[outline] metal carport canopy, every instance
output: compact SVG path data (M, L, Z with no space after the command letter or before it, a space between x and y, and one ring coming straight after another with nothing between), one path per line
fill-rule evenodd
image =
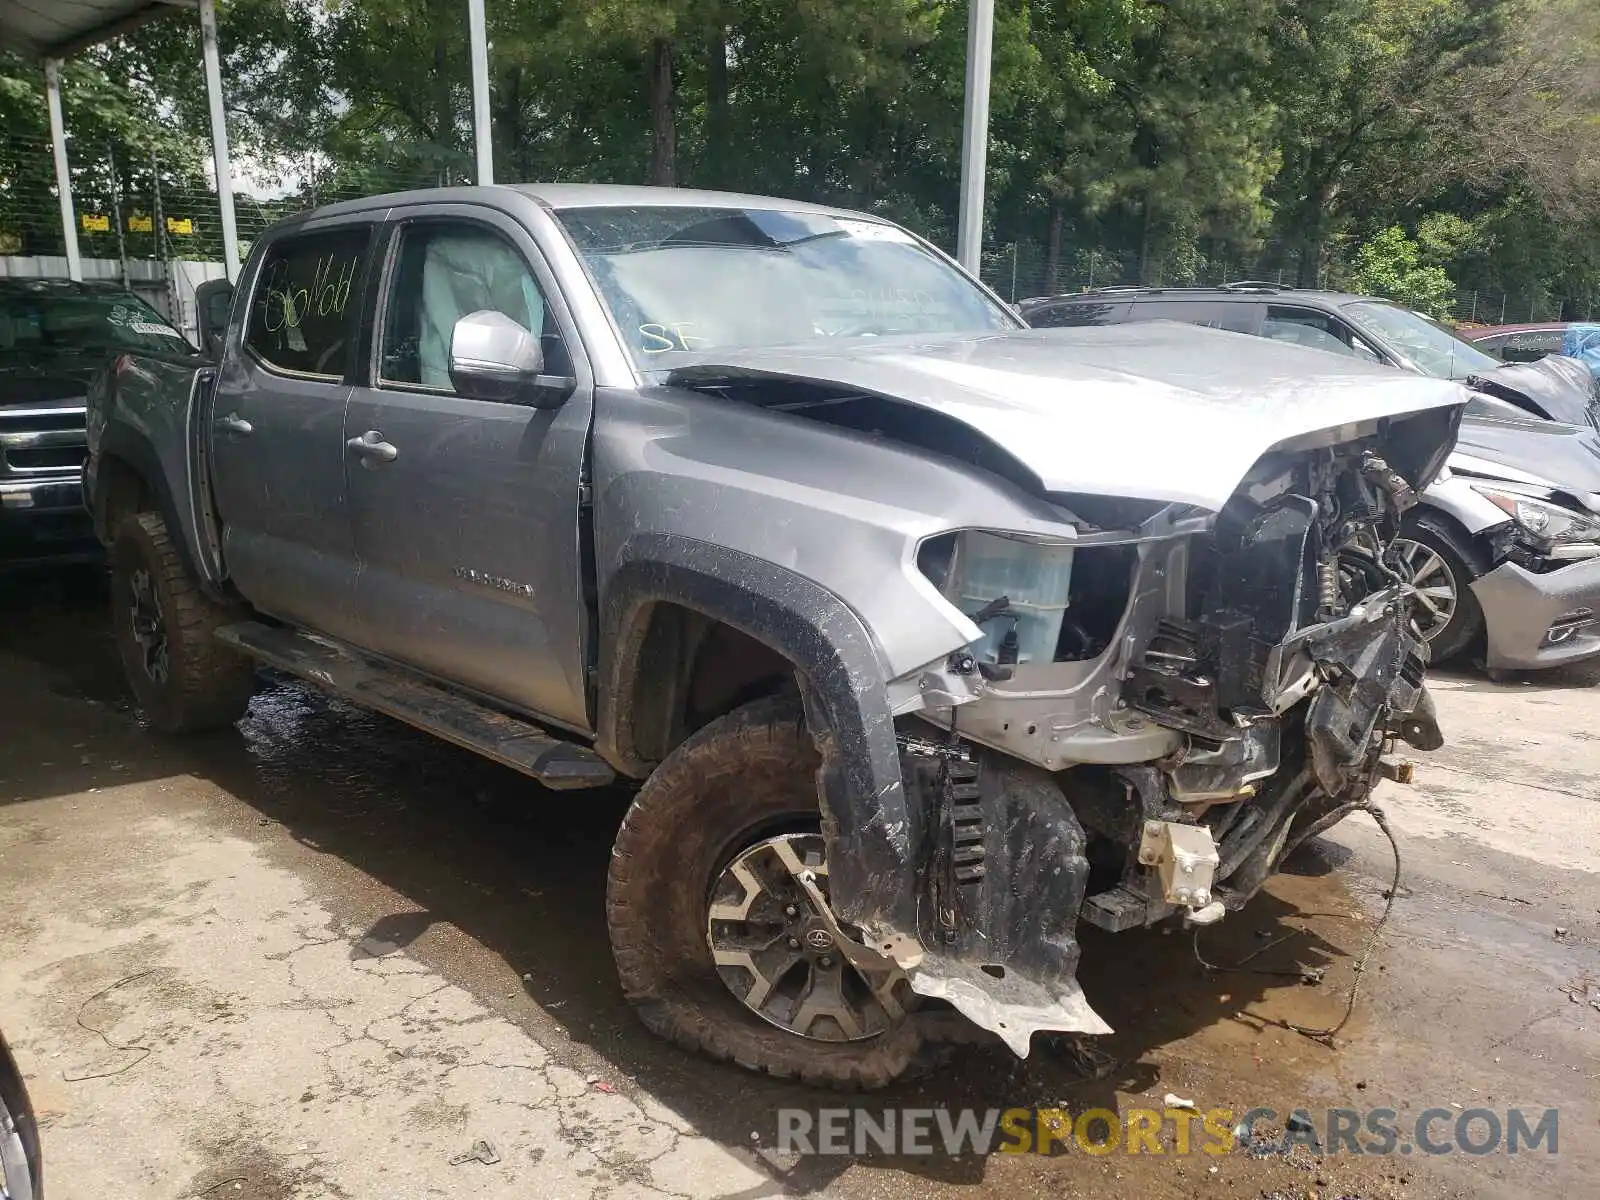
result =
M0 0L0 43L46 59L66 58L99 42L130 31L150 18L177 7L194 8L194 0Z
M47 96L68 273L74 281L82 277L60 92L60 60L102 41L129 32L151 18L181 8L198 9L201 21L203 54L223 240L225 270L229 281L237 277L239 262L229 154L221 89L214 0L0 0L0 37L6 45L16 44L44 59Z

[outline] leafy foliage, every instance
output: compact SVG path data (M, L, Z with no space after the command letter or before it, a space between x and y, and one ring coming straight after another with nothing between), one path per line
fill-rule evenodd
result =
M1579 0L997 0L986 226L1027 291L1123 281L1175 284L1245 276L1363 287L1442 313L1456 287L1515 293L1584 314L1600 290L1600 4ZM881 211L949 244L955 233L967 9L961 0L489 0L493 134L499 178L651 181L776 193ZM251 222L338 196L473 178L464 0L228 0L220 15L228 109ZM80 190L107 193L114 159L125 191L204 197L207 129L196 23L181 11L69 63L64 93ZM47 244L53 188L39 66L0 56L0 236Z

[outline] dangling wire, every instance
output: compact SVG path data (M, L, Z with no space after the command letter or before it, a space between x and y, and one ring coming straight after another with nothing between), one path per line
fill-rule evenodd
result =
M1368 812L1391 844L1394 863L1394 871L1383 912L1374 926L1355 968L1342 1016L1332 1027L1315 1028L1275 1019L1264 1019L1314 1040L1328 1041L1341 1032L1351 1018L1359 996L1362 980L1383 929L1390 917L1400 886L1402 867L1400 848L1383 810L1368 799L1334 809L1315 822L1285 847L1280 860L1306 841L1329 828L1339 820L1356 811ZM1285 935L1267 944L1232 966L1219 966L1208 961L1201 952L1199 942L1201 929L1197 926L1193 942L1194 956L1204 969L1212 971L1234 971L1257 974L1303 978L1304 972L1247 968L1244 964L1291 936Z

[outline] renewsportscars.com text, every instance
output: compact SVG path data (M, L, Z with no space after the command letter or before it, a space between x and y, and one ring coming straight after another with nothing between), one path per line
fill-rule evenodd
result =
M1319 1154L1402 1155L1558 1153L1559 1110L1426 1108L1404 1123L1396 1110L1384 1108L1275 1111L1271 1108L1197 1110L1171 1107L1114 1111L1100 1107L1075 1114L1060 1108L963 1109L915 1108L869 1110L857 1108L779 1109L777 1151L805 1155L987 1155L991 1153L1205 1155L1218 1156L1241 1150L1257 1156L1288 1152L1301 1145Z

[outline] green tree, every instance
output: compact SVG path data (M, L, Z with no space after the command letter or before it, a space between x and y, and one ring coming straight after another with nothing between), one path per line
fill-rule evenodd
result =
M1425 262L1422 248L1398 226L1391 226L1380 231L1357 250L1354 266L1346 285L1350 290L1384 297L1437 318L1449 319L1455 292L1454 284L1442 266Z

